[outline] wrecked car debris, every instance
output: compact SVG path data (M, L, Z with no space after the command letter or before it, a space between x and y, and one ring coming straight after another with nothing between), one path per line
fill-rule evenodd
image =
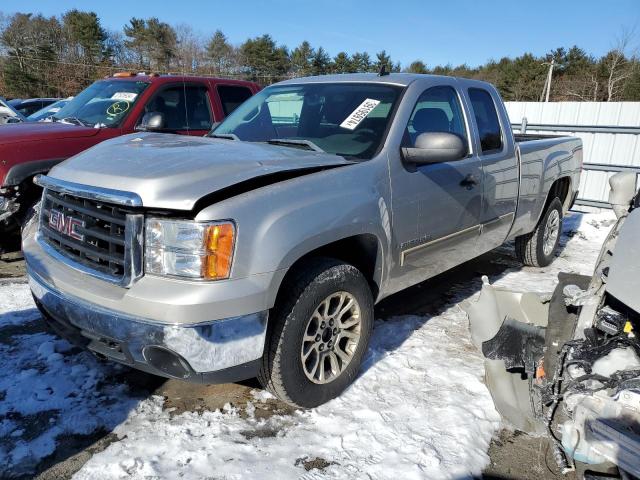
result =
M640 194L636 190L636 173L623 172L612 177L610 198L617 220L603 246L592 277L559 274L559 283L549 303L535 294L514 292L492 286L485 277L478 301L466 307L473 341L485 357L486 382L498 411L514 428L531 433L547 433L551 441L553 455L562 473L568 473L578 466L583 470L604 471L616 465L620 478L640 478L640 306L640 265L636 260L640 252Z

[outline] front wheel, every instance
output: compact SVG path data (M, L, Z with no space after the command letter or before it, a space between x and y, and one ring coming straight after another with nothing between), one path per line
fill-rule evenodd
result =
M515 242L516 250L516 255L521 262L528 266L543 267L548 266L553 260L555 251L559 243L562 230L563 210L561 201L556 197L550 203L545 211L536 228L533 232L516 238Z
M283 401L296 407L311 408L324 403L338 396L355 378L368 345L373 325L373 301L369 285L360 271L353 266L333 259L319 258L311 260L298 268L282 288L283 292L272 312L270 319L270 335L266 345L259 379L262 385Z

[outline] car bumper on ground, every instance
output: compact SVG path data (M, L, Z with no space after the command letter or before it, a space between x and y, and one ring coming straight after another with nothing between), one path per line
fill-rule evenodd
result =
M56 290L28 266L29 283L35 299L47 322L58 334L94 352L100 357L107 358L158 375L203 383L221 383L251 378L257 374L264 347L267 323L267 311L263 312L217 320L203 324L160 324L104 308Z

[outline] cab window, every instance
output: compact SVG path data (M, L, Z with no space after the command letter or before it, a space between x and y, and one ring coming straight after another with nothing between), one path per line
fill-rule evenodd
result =
M154 112L162 113L165 118L165 129L174 131L189 130L209 130L212 125L212 118L207 89L202 86L177 85L162 90L145 106L145 113Z
M493 153L502 150L502 135L498 117L494 102L489 92L483 89L477 88L471 88L469 91L469 96L476 123L479 133L481 145L481 149L484 154Z
M438 132L444 132L453 133L459 136L467 142L467 136L464 117L457 93L451 86L438 86L429 89L422 93L415 106L407 127L405 145L414 146L417 138L421 133Z
M246 87L226 85L219 85L217 89L225 116L227 116L231 113L246 100L252 96L252 93L250 89Z

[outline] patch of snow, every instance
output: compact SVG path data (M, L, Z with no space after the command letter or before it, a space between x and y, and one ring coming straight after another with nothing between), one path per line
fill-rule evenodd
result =
M266 390L251 390L251 394L254 399L259 402L263 403L269 400L275 400L276 398L275 396Z
M612 212L607 211L602 213L586 214L571 212L563 220L563 234L560 241L559 254L549 266L542 268L526 267L514 269L499 279L492 279L491 283L496 286L513 290L534 292L542 295L553 292L557 283L557 276L560 272L581 274L591 276L601 248L612 226L615 222L615 218ZM500 248L511 248L511 245Z
M9 283L0 285L0 328L10 325L20 325L34 318L34 306L31 292L26 283L13 284Z
M107 380L121 368L116 365L100 365L89 352L75 352L69 343L46 332L40 315L35 308L28 285L23 284L0 286L0 358L4 359L2 375L0 379L0 472L14 475L30 473L41 459L54 452L59 437L68 434L89 434L101 428L111 429L124 420L128 412L136 406L138 400L130 395L126 386L121 383L108 384ZM22 326L22 331L16 331L18 326Z

